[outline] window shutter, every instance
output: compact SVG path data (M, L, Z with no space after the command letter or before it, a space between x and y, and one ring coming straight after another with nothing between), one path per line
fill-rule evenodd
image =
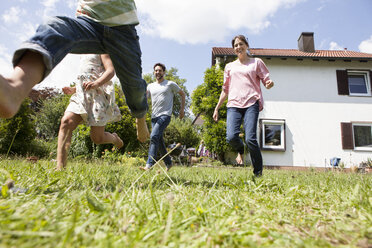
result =
M345 70L337 70L336 73L337 78L338 94L341 95L349 95L349 91L348 78L347 71Z
M370 88L372 92L372 71L370 71L369 75L370 73L370 85L371 87Z
M342 145L342 149L353 149L354 147L353 143L352 130L352 123L341 123L341 131Z

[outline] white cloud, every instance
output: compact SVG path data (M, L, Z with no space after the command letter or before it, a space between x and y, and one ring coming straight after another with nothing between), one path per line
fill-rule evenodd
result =
M361 52L370 53L372 53L372 34L369 39L365 40L360 43L359 47L358 47Z
M61 88L69 85L76 80L79 68L80 60L80 55L72 54L68 54L54 69L49 75L49 76L42 81L37 87L52 87Z
M18 23L20 19L20 15L21 16L25 15L26 12L25 9L20 8L16 7L11 7L10 9L6 10L4 14L2 16L3 21L8 24L11 24Z
M245 29L249 32L254 33L258 33L264 29L271 25L269 18L277 11L281 8L292 6L304 0L263 0L259 1L253 0L233 0L229 1L223 0L189 0L185 1L163 0L137 0L136 2L141 22L140 29L144 33L155 36L176 41L182 44L187 43L193 44L200 43L206 43L211 41L220 42L233 31L240 29Z
M7 51L6 47L0 44L0 74L4 76L8 76L10 75L12 71L11 56Z
M77 7L77 1L75 0L67 0L67 4L69 8L75 10Z
M45 7L48 8L53 8L59 0L43 0L41 4Z
M19 31L18 31L15 33L17 38L18 38L19 43L24 42L22 41L28 40L31 36L35 34L36 30L37 24L36 24L29 22L24 22L20 28L19 26Z
M335 42L331 41L333 42L330 42L329 46L329 50L344 50L344 48L343 47L339 45Z
M40 3L44 6L43 15L43 20L45 21L50 17L55 15L56 11L56 4L61 0L44 0Z

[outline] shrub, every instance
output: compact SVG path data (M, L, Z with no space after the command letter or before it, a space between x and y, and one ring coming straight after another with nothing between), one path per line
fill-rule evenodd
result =
M24 155L30 152L32 149L33 140L36 138L35 124L32 117L33 116L33 112L29 106L31 102L28 98L21 104L19 111L13 118L0 120L0 152L6 154L10 153L11 154Z
M183 119L185 120L180 120L180 119L173 116L169 125L165 130L164 135L164 140L167 145L169 145L173 143L180 143L188 148L189 147L197 147L200 141L200 139L197 128L190 123L192 123L191 119L187 118Z
M70 96L68 95L58 95L55 97L40 101L42 105L39 112L36 115L36 129L40 137L45 139L50 140L57 137L58 135L60 124L61 119L69 102Z

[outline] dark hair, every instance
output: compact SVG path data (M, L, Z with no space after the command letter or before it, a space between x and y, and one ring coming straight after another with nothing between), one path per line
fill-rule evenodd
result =
M234 44L236 39L238 39L244 42L248 47L249 49L249 44L245 36L243 35L239 35L235 36L232 40L232 46L234 49Z
M159 66L162 67L162 68L165 73L166 69L166 68L164 64L160 63L156 63L153 68L155 71L155 67Z

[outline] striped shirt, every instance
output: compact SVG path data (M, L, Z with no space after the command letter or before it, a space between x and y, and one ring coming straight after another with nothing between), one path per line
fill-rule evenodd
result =
M84 16L104 25L108 26L131 25L131 24L135 25L139 24L139 23L136 11L136 6L134 0L79 0L76 16Z

